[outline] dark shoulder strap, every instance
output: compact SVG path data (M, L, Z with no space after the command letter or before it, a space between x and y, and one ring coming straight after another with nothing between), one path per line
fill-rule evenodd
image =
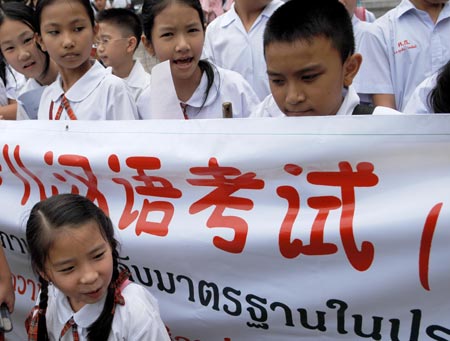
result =
M352 113L352 115L371 115L373 112L375 108L374 106L365 104L358 104L354 109Z

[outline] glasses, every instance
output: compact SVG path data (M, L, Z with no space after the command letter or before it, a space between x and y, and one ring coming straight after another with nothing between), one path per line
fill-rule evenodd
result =
M120 38L114 39L106 38L102 38L98 40L95 40L93 46L95 48L101 47L99 46L107 47L110 43L121 40L130 39L128 38Z

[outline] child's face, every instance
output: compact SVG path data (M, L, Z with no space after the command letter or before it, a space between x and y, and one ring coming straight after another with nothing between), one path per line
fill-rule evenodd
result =
M105 296L112 278L113 268L112 252L109 244L103 237L96 222L91 221L79 227L67 227L57 232L54 242L50 250L48 258L45 264L45 273L40 274L46 279L51 282L67 296L72 308L75 312L82 308L85 304L92 304L97 302Z
M0 49L7 63L18 72L24 75L28 78L37 78L44 72L46 60L44 52L40 51L36 43L35 32L27 25L19 21L6 19L0 27Z
M106 66L111 66L114 70L123 64L128 62L133 59L133 55L134 45L130 46L130 37L124 37L121 31L115 26L108 23L99 23L99 31L97 35L97 53L99 57Z
M204 30L197 11L189 6L175 2L167 7L155 17L154 26L152 30L152 43L143 41L151 55L155 55L160 62L170 60L172 75L175 82L178 80L189 80L198 77L201 72L198 65L202 52L204 40Z
M43 10L41 14L41 37L40 42L43 49L47 50L50 56L61 69L76 69L83 65L88 64L93 43L97 28L92 26L90 19L83 5L77 1L58 0L47 6Z
M99 12L100 11L101 11L105 9L106 7L106 0L95 0L95 6Z
M265 50L268 76L272 94L280 110L287 116L316 116L335 115L339 109L343 100L343 87L350 85L359 67L358 60L353 61L353 55L343 65L338 51L332 45L330 40L323 37L315 37L311 43L304 41L297 41L293 43L277 42L268 45Z

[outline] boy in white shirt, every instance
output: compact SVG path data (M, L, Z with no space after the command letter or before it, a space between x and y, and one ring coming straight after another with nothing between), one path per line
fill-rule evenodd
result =
M150 74L146 72L139 60L134 60L134 54L140 42L142 33L142 27L140 19L136 13L124 8L112 8L100 12L97 16L97 21L99 24L99 31L97 37L97 53L99 58L105 66L109 67L113 74L125 80L135 101L137 100L144 89L150 85Z
M282 0L235 0L229 11L218 17L208 25L206 32L203 54L203 58L206 58L216 65L220 67L238 72L244 77L253 88L255 92L262 101L270 92L269 86L266 73L266 66L263 54L263 34L267 21L274 11L284 3Z
M360 51L365 58L360 71L360 75L354 84L359 93L371 94L374 105L383 105L403 111L408 100L414 90L425 78L430 76L442 67L450 57L450 3L446 0L403 0L399 5L375 21L361 42Z
M344 6L337 0L317 0L313 1L289 1L277 10L268 21L264 35L264 51L267 64L267 70L272 94L267 97L250 116L252 117L315 116L372 114L373 107L360 105L360 100L356 92L351 85L354 78L357 73L362 61L361 55L354 52L354 39L351 20Z

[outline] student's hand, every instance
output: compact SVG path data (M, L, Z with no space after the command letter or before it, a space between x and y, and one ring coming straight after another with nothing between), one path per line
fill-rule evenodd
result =
M0 249L0 304L5 303L8 307L11 314L14 309L15 299L15 295L13 286L12 281L12 275L8 264L5 256L3 252L3 248Z
M14 309L15 299L15 295L10 273L8 270L8 274L3 275L3 272L0 278L0 303L4 303L8 306L8 310L12 313Z

